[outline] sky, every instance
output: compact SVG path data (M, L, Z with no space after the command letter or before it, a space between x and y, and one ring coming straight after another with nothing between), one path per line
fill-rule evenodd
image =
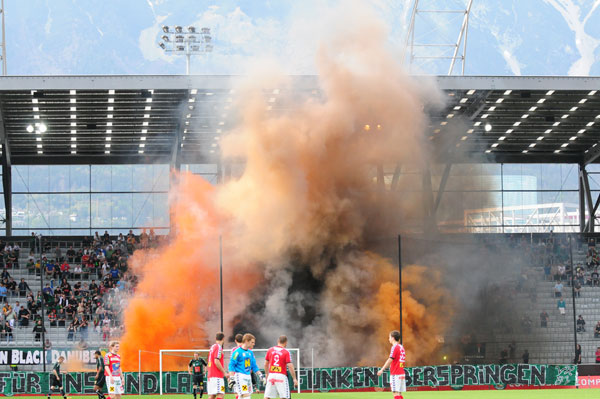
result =
M315 74L314 55L321 38L328 29L320 17L327 14L329 6L340 3L351 7L354 0L210 0L5 0L8 73L13 75L162 74L185 74L185 61L183 57L164 54L157 44L162 33L162 25L191 25L211 28L214 40L214 53L193 58L191 73L196 74L243 74L252 66L266 59L277 62L288 74ZM469 22L465 75L600 75L600 0L474 0ZM457 41L463 16L459 14L437 14L419 13L415 19L415 44L439 43L450 44ZM389 30L389 44L397 50L400 58L414 0L356 0L371 4ZM449 60L418 59L413 67L415 73L448 74ZM463 9L469 0L420 0L421 9ZM429 49L428 55L435 54L436 49Z

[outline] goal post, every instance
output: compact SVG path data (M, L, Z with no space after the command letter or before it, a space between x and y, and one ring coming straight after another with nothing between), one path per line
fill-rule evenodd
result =
M161 349L159 352L159 394L163 395L164 390L163 383L163 372L172 371L187 372L187 363L192 359L195 352L199 353L201 358L207 359L210 349ZM297 392L300 393L300 348L285 348L290 352L295 368L298 383ZM257 364L260 369L264 373L262 369L268 349L251 349L256 358ZM232 349L223 349L224 359L224 364L226 371L231 355ZM168 357L170 358L170 365L166 365L166 361L163 360ZM176 367L176 370L165 370Z

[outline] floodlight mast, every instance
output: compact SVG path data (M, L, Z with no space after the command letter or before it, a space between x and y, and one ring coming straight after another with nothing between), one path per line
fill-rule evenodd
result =
M158 44L167 54L172 53L178 55L186 55L186 74L190 75L191 59L191 55L198 55L213 52L212 38L210 32L210 28L204 27L198 32L195 26L189 26L185 29L181 26L177 25L172 28L168 26L162 26L163 34L161 37L162 41Z

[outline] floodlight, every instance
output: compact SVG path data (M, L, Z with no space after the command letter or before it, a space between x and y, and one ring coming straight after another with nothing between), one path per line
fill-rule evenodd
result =
M178 33L182 33L182 27L180 26L175 26L175 31Z
M26 127L27 132L32 133L34 130L34 128L31 124Z
M166 47L164 43L162 42L160 43L159 44L159 45L163 50L167 48Z
M185 50L185 46L184 46L178 45L180 46L176 46L176 50L179 51L183 51Z
M212 52L213 48L213 46L211 45L206 45L205 51L208 52Z
M188 38L188 42L196 42L196 36L194 35L189 35Z
M169 37L167 35L163 35L161 38L166 42L169 42Z
M201 33L204 35L206 35L210 34L210 28L205 27L201 29Z
M175 42L180 43L184 42L184 36L182 35L178 35L176 36L175 37Z
M47 127L44 123L40 123L39 128L38 128L41 133L43 133L47 131Z
M188 28L188 32L190 33L194 33L196 32L196 28L193 26L189 26Z
M492 130L492 125L488 123L488 124L485 125L484 128L486 132L488 132Z
M191 48L192 51L200 51L200 46L196 45L192 45Z
M164 33L169 33L169 27L167 26L163 26L162 29Z

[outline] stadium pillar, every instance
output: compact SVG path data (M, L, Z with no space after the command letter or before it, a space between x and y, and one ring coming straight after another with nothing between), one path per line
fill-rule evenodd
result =
M570 265L571 269L570 278L570 282L572 293L572 297L573 319L574 343L575 355L577 351L577 345L578 341L577 339L576 308L575 299L574 276L573 254L572 243L572 238L569 234L569 243ZM577 364L577 360L574 355L575 364Z
M585 190L583 182L582 173L585 167L583 163L579 163L579 183L578 187L579 191L579 216L580 232L585 232Z
M430 232L435 231L436 227L435 214L434 216L433 208L434 204L431 177L431 171L429 167L428 167L423 170L422 179L422 183L424 214L424 228L425 232Z
M403 320L402 297L402 242L401 235L398 235L398 276L399 298L399 322L400 342L402 345L403 339Z
M588 221L586 224L585 232L594 232L595 219L594 214L591 191L589 183L589 179L587 171L584 166L582 171L581 176L583 183L584 190L585 196L585 201L587 205L588 217Z
M12 170L11 165L10 148L4 125L4 120L0 106L0 143L2 146L2 174L3 192L5 207L5 235L9 237L12 236Z

